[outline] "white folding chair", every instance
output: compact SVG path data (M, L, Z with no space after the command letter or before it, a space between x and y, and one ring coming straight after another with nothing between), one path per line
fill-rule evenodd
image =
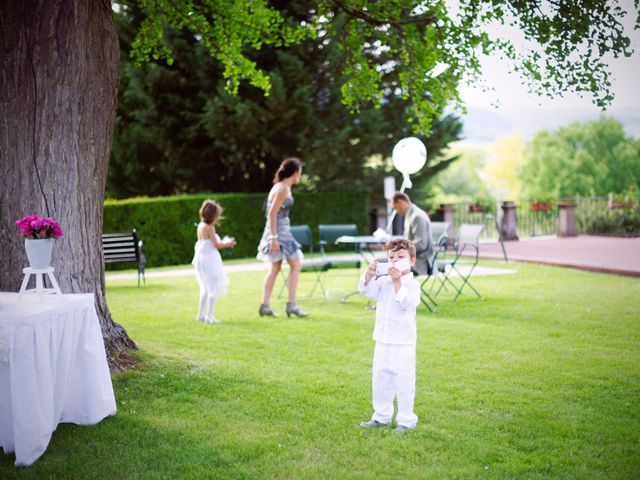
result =
M437 298L441 291L448 285L452 287L455 291L454 302L459 296L467 285L481 299L480 293L473 286L469 280L479 260L479 239L484 226L483 224L462 224L459 229L457 241L454 248L455 252L455 256L450 259L436 259L434 266L438 273L439 288L432 297ZM455 282L451 279L456 276L461 280ZM469 250L471 253L471 259L462 256L469 254Z
M438 309L438 305L430 292L433 287L433 279L431 288L428 288L430 282L436 272L435 268L435 264L438 258L447 250L448 238L448 232L449 222L431 222L431 234L434 248L433 255L427 259L427 275L421 283L421 301L426 306L429 311L434 312Z

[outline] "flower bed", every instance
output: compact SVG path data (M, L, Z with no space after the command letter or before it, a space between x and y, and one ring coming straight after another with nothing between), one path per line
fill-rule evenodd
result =
M531 210L534 211L550 211L553 207L553 205L549 202L532 202L531 205Z

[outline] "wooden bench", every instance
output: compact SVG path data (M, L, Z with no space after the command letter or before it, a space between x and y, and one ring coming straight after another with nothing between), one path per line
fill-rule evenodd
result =
M143 251L143 241L139 240L135 228L130 232L103 233L102 238L103 256L105 264L110 263L135 262L138 270L138 286L140 286L140 277L142 274L143 283L146 284L144 273L146 258Z

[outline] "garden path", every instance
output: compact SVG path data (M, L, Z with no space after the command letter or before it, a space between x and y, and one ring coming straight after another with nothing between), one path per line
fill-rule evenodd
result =
M193 268L175 268L177 269L153 271L153 268L145 273L145 278L164 277L189 276L194 276ZM262 262L246 263L225 265L225 271L228 273L267 270L268 265ZM474 271L474 275L498 275L515 273L515 270L477 266ZM106 280L137 279L137 272L128 272L124 273L112 272L106 272ZM361 257L353 255L353 261L359 260ZM342 260L350 256L343 255L339 257ZM461 272L466 273L464 267L460 267ZM329 256L329 261L331 260L331 256Z
M629 238L598 236L581 236L564 238L554 237L533 237L521 240L504 242L509 260L531 262L608 273L636 276L640 276L640 237ZM504 259L499 242L482 242L480 250L480 257L490 259ZM260 262L225 265L226 272L237 272L267 270L267 265ZM146 277L168 277L193 275L192 268L178 268L178 269L154 271L150 270L146 273ZM513 273L514 270L485 267L479 265L473 275L491 275ZM129 279L137 277L136 273L107 272L106 276L108 280Z

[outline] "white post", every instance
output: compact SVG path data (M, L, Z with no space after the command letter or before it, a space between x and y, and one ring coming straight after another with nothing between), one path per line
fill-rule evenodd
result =
M386 200L387 218L387 222L386 229L389 233L391 230L391 224L392 224L395 212L392 208L391 202L394 194L396 191L396 187L395 178L392 176L388 176L384 178L384 196Z

